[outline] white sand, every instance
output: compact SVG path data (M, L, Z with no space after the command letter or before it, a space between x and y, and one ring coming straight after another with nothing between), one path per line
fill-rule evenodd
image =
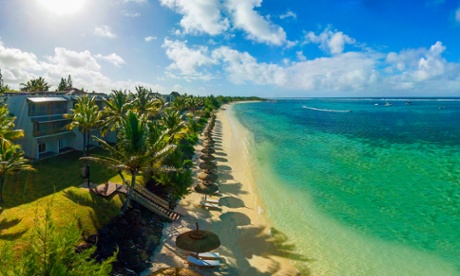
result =
M247 153L244 129L236 119L232 117L231 105L227 105L218 112L213 135L216 142L215 146L219 177L218 181L221 196L211 198L220 198L220 210L206 210L199 206L200 199L203 195L193 192L178 203L188 213L180 221L172 223L165 227L162 240L153 259L153 264L151 269L142 273L146 275L161 268L173 266L184 267L188 266L185 262L187 252L177 248L175 244L175 239L179 234L195 229L195 223L198 222L201 229L212 231L220 237L221 245L216 251L221 255L221 268L192 268L204 275L300 275L288 259L282 257L281 253L277 250L273 240L269 234L269 226L262 212L251 175L251 165ZM200 153L201 148L199 144L195 150ZM201 172L197 167L196 172Z

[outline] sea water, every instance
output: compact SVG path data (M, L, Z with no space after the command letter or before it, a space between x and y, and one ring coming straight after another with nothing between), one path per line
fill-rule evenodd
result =
M273 227L288 237L280 251L291 252L292 259L304 274L319 275L460 275L460 101L455 99L415 99L405 100L359 99L294 99L234 105L233 109L234 115L251 134L252 139L251 152L253 176L267 216Z

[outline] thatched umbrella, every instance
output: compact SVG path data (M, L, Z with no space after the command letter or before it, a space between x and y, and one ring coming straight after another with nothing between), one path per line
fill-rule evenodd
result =
M184 250L199 253L207 252L215 249L219 247L221 243L219 237L215 234L209 231L204 230L200 230L196 222L196 230L189 231L182 234L177 237L176 242L176 246Z
M205 139L203 142L203 146L211 146L211 147L215 145L215 141L211 139Z
M217 169L217 165L215 163L207 162L200 162L199 167L200 169L207 170L215 171Z
M206 195L210 195L215 194L219 192L219 188L217 184L207 182L203 182L195 186L194 190L198 193L200 193Z
M204 154L199 157L201 160L208 161L215 160L216 158L210 154Z
M148 275L151 276L201 276L203 275L199 273L194 271L187 268L181 267L172 267L168 268L164 268L156 271Z
M218 176L216 173L211 173L213 172L208 173L204 172L202 172L198 174L198 179L209 182L213 182L217 180Z
M199 193L204 195L205 199L204 197L205 202L208 199L206 199L208 195L215 195L219 193L220 192L219 189L218 185L211 183L209 183L203 182L195 186L195 192Z
M208 146L209 147L204 147L201 151L201 152L209 154L212 154L216 152L214 149Z

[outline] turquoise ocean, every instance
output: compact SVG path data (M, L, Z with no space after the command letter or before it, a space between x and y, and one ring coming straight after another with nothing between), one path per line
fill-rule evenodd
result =
M273 227L287 236L290 244L296 245L294 251L302 256L305 261L295 262L305 275L460 275L460 99L364 99L314 98L310 99L294 99L233 105L233 114L249 133L251 168L265 214Z

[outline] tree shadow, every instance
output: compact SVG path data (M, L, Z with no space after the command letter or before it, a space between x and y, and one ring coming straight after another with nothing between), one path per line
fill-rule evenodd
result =
M84 181L81 174L81 168L85 163L79 159L82 157L82 153L78 151L73 151L68 153L36 162L31 165L38 171L34 173L31 172L8 176L5 182L4 191L4 202L3 206L6 208L12 208L35 201L39 199L63 190L69 187L81 185ZM106 167L94 163L90 165L91 178L91 182L96 183L105 183L117 174ZM95 154L105 154L101 149L95 149L90 153Z
M230 166L226 165L218 165L217 167L219 171L231 171L232 169Z
M239 226L243 226L250 225L251 223L251 219L246 215L242 213L238 212L228 212L219 216L220 219L231 225L236 227Z
M228 159L220 157L216 157L216 159L214 160L221 162L228 162Z
M246 207L244 201L239 198L235 197L225 197L221 198L220 202L224 205L230 208L241 208Z
M248 192L242 190L243 185L241 183L237 182L238 183L227 183L219 186L222 193L230 194L235 195L248 194Z
M13 219L9 220L6 218L0 221L0 239L2 240L6 240L10 241L15 240L19 238L25 233L29 230L26 229L15 233L2 234L2 231L6 230L19 224L22 220L23 219ZM3 209L0 209L0 216L3 211Z

